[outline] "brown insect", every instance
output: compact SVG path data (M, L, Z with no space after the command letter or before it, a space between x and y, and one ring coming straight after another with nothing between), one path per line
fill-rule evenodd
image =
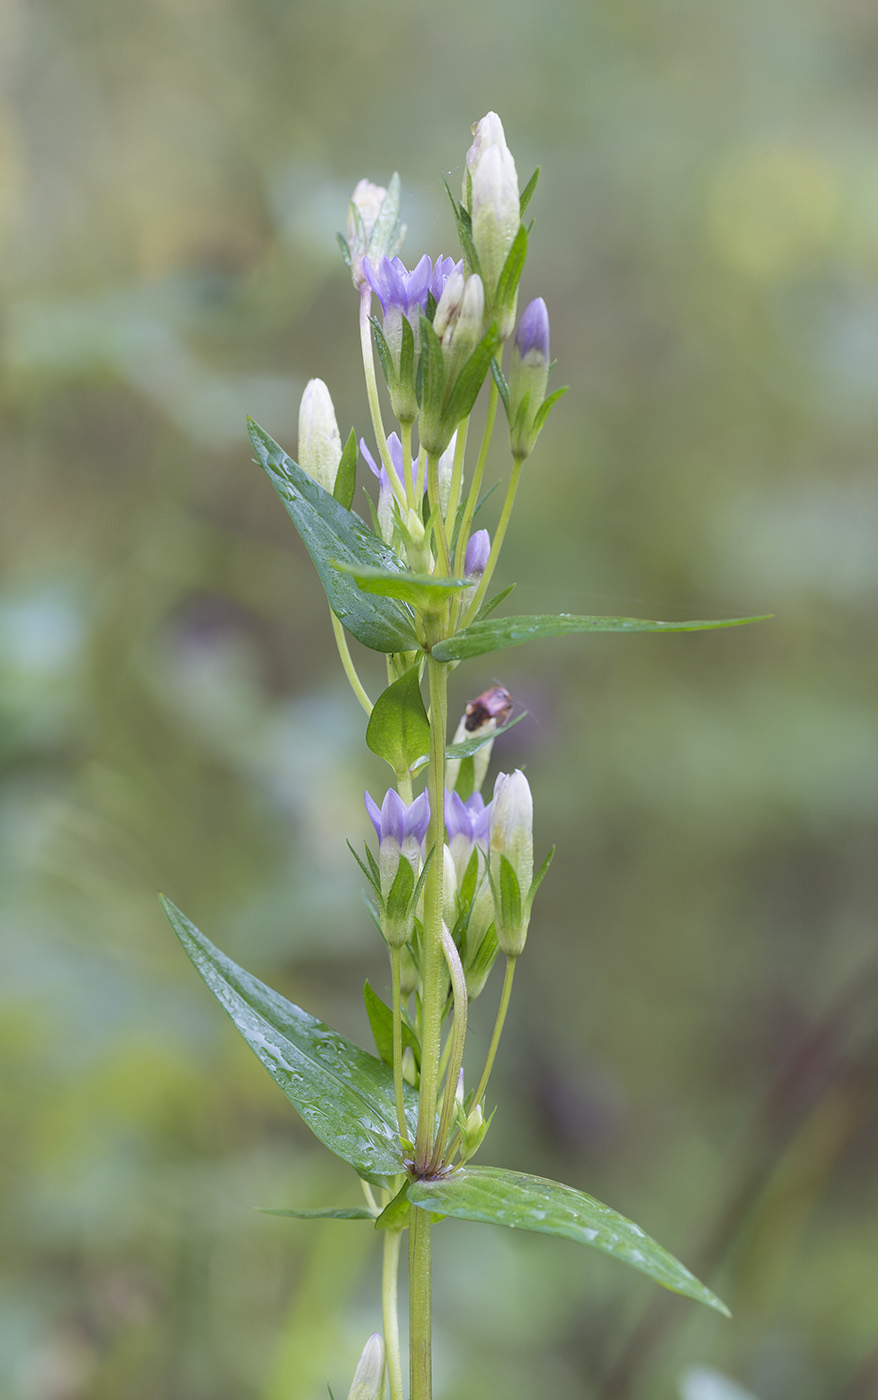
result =
M472 733L482 728L492 720L497 724L504 724L512 710L512 699L508 691L500 686L493 686L466 705L464 726L467 731Z

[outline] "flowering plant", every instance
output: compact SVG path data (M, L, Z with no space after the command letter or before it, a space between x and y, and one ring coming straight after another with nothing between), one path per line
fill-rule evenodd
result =
M388 1005L366 984L366 1007L378 1055L367 1053L245 972L215 948L172 903L163 901L169 919L200 975L315 1135L359 1174L365 1198L362 1207L279 1213L370 1219L383 1241L382 1330L368 1339L349 1395L361 1400L405 1395L397 1309L397 1273L403 1236L409 1240L409 1363L411 1400L431 1397L431 1236L437 1220L449 1216L559 1236L611 1254L667 1288L726 1312L718 1298L638 1226L578 1189L504 1168L470 1164L491 1127L485 1097L534 903L553 853L534 872L532 793L523 771L497 775L490 802L481 796L494 740L513 724L509 694L497 685L472 700L449 744L446 701L448 674L464 661L538 638L572 633L680 631L733 624L583 616L496 616L509 588L487 597L515 501L520 474L562 389L549 394L549 316L542 297L531 301L516 323L518 296L530 236L521 219L537 184L537 171L522 193L500 119L491 112L475 126L459 203L449 191L462 257L421 258L411 273L401 261L400 190L396 175L385 190L362 180L353 193L342 249L360 299L360 338L376 459L363 441L361 452L380 488L366 521L353 511L358 449L353 431L343 448L329 391L319 379L308 383L300 411L298 464L254 422L249 425L254 450L311 555L329 603L331 623L345 673L367 717L366 743L393 771L393 783L379 804L368 792L364 801L378 841L359 858L374 921L388 948L392 991ZM501 405L507 422L512 467L493 536L476 522L488 451ZM468 1015L499 959L505 973L485 1062L464 1070ZM387 686L373 702L356 671L346 634L387 657ZM472 409L484 387L488 394L486 423L473 470L465 468ZM378 357L399 431L385 432L374 356Z

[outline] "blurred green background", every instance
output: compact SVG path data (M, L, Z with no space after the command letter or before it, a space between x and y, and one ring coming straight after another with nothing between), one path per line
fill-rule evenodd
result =
M363 1339L377 1324L378 1254L368 1225L271 1220L251 1207L356 1202L351 1173L315 1145L199 983L157 909L161 887L228 953L363 1044L362 981L387 979L345 841L368 837L361 790L383 790L386 769L364 751L362 714L342 680L317 579L269 485L251 464L243 417L249 412L294 453L298 396L311 374L330 383L343 432L368 428L356 340L356 298L334 243L355 181L402 173L409 257L453 251L441 171L456 185L474 119L500 111L522 180L543 164L524 296L548 300L559 383L572 385L528 466L498 581L521 580L517 610L625 613L674 618L775 611L775 621L731 633L548 641L467 665L454 679L455 707L498 680L532 713L497 746L495 767L526 766L537 804L537 856L556 840L492 1089L501 1106L484 1159L569 1180L629 1214L708 1278L735 1310L726 1324L601 1257L562 1243L449 1221L437 1234L437 1395L450 1398L674 1400L685 1365L715 1366L766 1400L858 1400L878 1392L876 1016L878 429L878 10L866 0L599 0L299 3L295 0L4 0L0 10L0 282L3 294L0 693L3 1112L0 1391L16 1400L304 1400L345 1392ZM498 989L492 982L474 1017L482 1040ZM380 659L361 655L373 694L381 685Z

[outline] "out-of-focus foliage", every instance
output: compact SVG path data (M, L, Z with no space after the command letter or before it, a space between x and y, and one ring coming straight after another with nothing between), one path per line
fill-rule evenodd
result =
M878 732L876 717L878 265L878 10L857 0L588 0L304 5L281 0L155 0L151 4L7 0L0 7L0 282L3 294L0 681L3 1122L0 1389L15 1400L301 1400L346 1388L365 1336L377 1326L377 1258L368 1224L278 1221L250 1207L355 1203L350 1179L309 1137L197 983L154 902L162 887L229 953L356 1040L368 1039L359 988L387 977L344 842L369 835L359 793L384 777L333 655L323 594L245 440L249 412L293 452L298 395L311 374L330 383L343 429L368 427L357 361L354 294L333 242L355 180L402 171L410 251L452 252L453 231L439 172L457 180L473 119L499 109L523 178L542 163L525 297L546 297L565 397L527 466L500 582L522 578L515 611L702 616L776 610L773 624L700 636L582 637L467 665L457 674L458 705L500 680L533 714L496 745L501 767L526 762L537 805L537 849L559 844L522 965L494 1091L500 1103L489 1156L577 1184L639 1220L731 1302L732 1324L673 1299L645 1322L650 1286L567 1246L451 1221L437 1233L437 1381L444 1396L622 1400L676 1393L684 1366L715 1368L764 1400L871 1394L875 1365ZM381 661L362 657L374 693Z

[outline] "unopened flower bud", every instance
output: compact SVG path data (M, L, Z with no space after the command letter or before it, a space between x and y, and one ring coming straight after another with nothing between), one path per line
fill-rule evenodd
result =
M313 378L307 384L300 403L298 425L298 454L300 467L329 493L333 494L342 452L341 439L329 390L321 379Z
M474 140L467 154L464 181L463 202L471 215L473 241L484 286L486 303L490 309L494 308L499 278L520 225L520 197L515 163L507 145L501 121L492 111L473 127ZM514 320L514 306L502 308L500 332L504 338L510 334Z
M469 578L479 578L483 574L490 556L491 541L488 529L480 529L471 536L466 546L464 569L465 576Z
M348 1393L348 1400L380 1400L384 1392L384 1371L385 1361L383 1337L378 1333L373 1333L366 1342L357 1365L351 1387Z
M529 896L533 880L533 803L528 781L520 769L510 775L498 774L491 806L489 851L494 900L497 941L501 949L508 956L518 956L524 948L529 917Z
M509 412L511 449L514 457L524 459L531 453L540 429L534 425L545 399L549 373L549 320L545 301L538 297L528 305L520 320L514 339L509 372Z
M343 252L349 264L353 281L358 290L363 287L365 280L363 260L368 253L374 263L384 257L392 257L400 251L406 231L399 223L400 197L400 179L395 173L387 190L365 179L359 181L353 192L349 206L345 236L339 235Z

